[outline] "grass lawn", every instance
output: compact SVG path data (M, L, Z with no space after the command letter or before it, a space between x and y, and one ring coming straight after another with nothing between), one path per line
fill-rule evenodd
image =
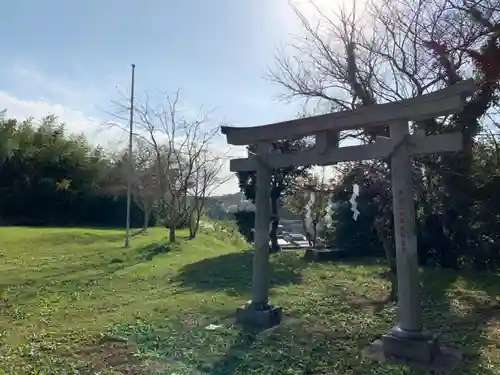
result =
M123 250L123 232L107 230L68 229L0 228L0 294L0 328L0 374L115 374L151 375L238 374L278 375L319 374L412 374L406 367L383 365L363 360L359 352L377 336L389 330L395 321L395 308L388 306L382 307L372 301L381 299L388 292L389 284L380 275L385 268L373 261L364 263L357 261L317 264L304 262L296 253L283 253L273 256L272 302L283 307L288 317L281 326L268 331L252 332L232 325L232 315L236 307L250 298L251 254L244 251L246 245L219 232L201 233L195 241L182 240L178 247L170 249L161 241L167 233L159 228L134 237L131 249ZM498 275L467 275L428 269L423 271L425 320L428 328L440 333L440 341L463 348L464 357L455 374L500 374L500 334L498 294L500 284ZM223 326L212 331L204 328L211 323Z

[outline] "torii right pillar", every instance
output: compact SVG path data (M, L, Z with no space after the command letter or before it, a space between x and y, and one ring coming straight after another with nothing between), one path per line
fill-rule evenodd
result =
M397 324L389 334L382 337L384 355L391 356L422 362L432 362L439 351L439 347L436 337L423 329L420 282L418 262L417 244L411 161L407 146L404 140L409 134L408 122L404 121L390 125L390 138L395 142L403 141L403 144L395 149L391 157L391 171L396 255L398 290L398 309Z
M396 255L398 290L398 300L397 323L395 327L379 341L382 347L382 351L386 359L392 358L425 364L442 369L451 369L460 359L458 353L447 348L440 348L437 337L429 331L424 330L422 317L420 281L418 261L416 224L413 194L412 168L409 150L405 138L409 136L409 128L407 120L390 124L390 139L396 144L401 144L393 150L391 157L391 171Z

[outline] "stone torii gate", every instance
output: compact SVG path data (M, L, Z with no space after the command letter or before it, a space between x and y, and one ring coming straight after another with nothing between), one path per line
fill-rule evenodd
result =
M393 330L381 339L384 355L427 362L431 362L439 350L436 338L423 328L418 267L415 213L413 198L411 164L410 158L415 155L442 152L455 152L462 148L462 133L456 133L426 136L425 133L409 134L409 121L420 121L461 112L466 98L472 94L474 87L472 79L441 90L414 98L390 103L362 107L356 110L339 112L254 127L222 127L222 133L226 135L228 143L234 145L256 145L256 153L245 158L230 160L230 171L256 171L257 177L256 181L255 248L253 262L252 300L237 311L237 321L244 324L263 326L273 326L281 321L281 308L269 305L269 235L271 174L273 169L302 165L326 165L347 161L390 158L393 198L398 288L398 319ZM373 144L339 147L339 131L373 127L382 125L389 125L390 137L378 137ZM283 154L270 152L272 141L315 135L315 145L313 149L297 153Z

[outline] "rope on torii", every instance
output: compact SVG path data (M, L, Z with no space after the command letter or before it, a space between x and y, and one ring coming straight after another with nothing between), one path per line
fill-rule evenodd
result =
M349 201L351 205L351 210L353 213L353 220L357 221L358 217L359 217L360 213L356 199L360 193L360 189L359 185L355 183L353 186L353 192ZM410 147L414 145L411 139L411 135L407 134L398 141L392 148L389 152L386 158L389 158L403 146L410 146ZM419 131L415 134L426 135L420 131Z
M324 221L326 229L327 228L331 228L332 224L333 226L333 221L332 217L333 213L333 208L334 208L332 199L330 198L328 201L327 208L326 206L325 213Z
M309 191L309 200L304 208L305 212L305 225L308 230L314 225L313 222L312 213L313 207L316 201L316 192L319 190L306 188L306 191ZM353 213L353 220L357 221L360 214L360 212L357 208L357 204L356 199L359 195L360 189L358 184L353 184L353 192L349 201L351 205L351 210ZM332 216L333 212L334 205L332 200L330 196L327 206L325 210L325 214L323 218L324 224L326 228L330 228L333 224Z
M353 213L353 220L357 221L357 219L360 214L359 210L357 208L357 204L356 199L359 195L359 186L358 184L354 184L353 187L353 192L349 201L351 204L351 210Z
M305 207L304 206L305 214L305 225L307 230L310 230L313 226L312 210L314 205L316 196L315 192L311 190L309 193L309 200Z

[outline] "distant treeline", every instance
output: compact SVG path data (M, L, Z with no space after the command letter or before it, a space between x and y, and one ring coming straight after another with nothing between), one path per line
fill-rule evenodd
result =
M125 226L126 202L125 189L117 189L111 180L116 163L101 148L92 147L84 136L67 135L64 125L59 122L55 116L47 116L39 124L30 119L23 121L8 118L4 112L0 117L0 224L6 225L67 226L88 226L121 227ZM131 212L132 226L137 227L143 226L143 214L136 205L132 203Z

